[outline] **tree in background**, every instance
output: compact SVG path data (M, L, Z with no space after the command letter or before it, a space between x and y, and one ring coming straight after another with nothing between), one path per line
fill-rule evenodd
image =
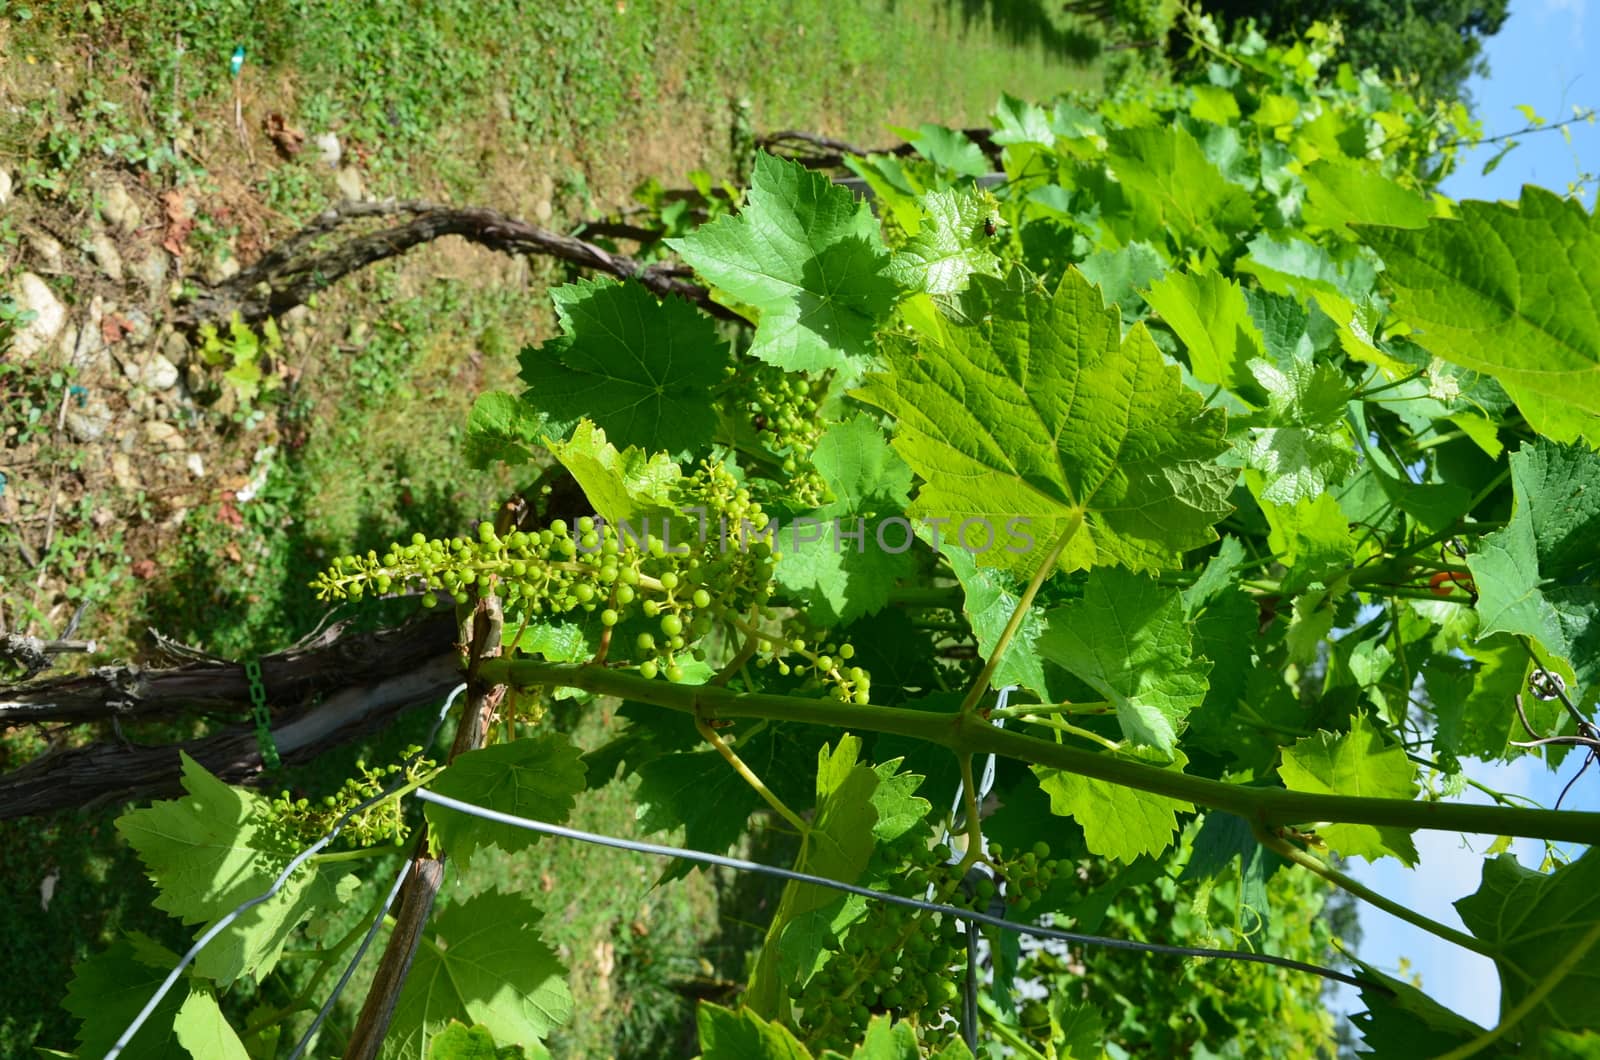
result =
M1466 98L1465 83L1469 76L1488 72L1482 53L1483 40L1499 31L1508 14L1508 0L1439 0L1425 4L1394 3L1389 0L1202 0L1203 10L1236 23L1252 18L1260 31L1273 42L1286 42L1298 36L1314 23L1339 21L1344 33L1343 57L1358 69L1373 65L1387 76L1398 73L1402 79L1416 78L1419 90L1428 96Z

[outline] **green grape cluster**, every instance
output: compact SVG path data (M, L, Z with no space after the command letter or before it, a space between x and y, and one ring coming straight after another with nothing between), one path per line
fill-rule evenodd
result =
M577 613L593 615L606 631L626 624L627 637L610 646L615 655L634 658L641 677L683 681L687 662L705 660L704 638L719 626L731 633L730 642L749 645L748 657L759 667L775 664L783 675L800 672L842 702L868 703L871 676L851 663L854 645L826 642L812 649L801 618L772 606L774 567L782 556L772 548L768 515L726 465L709 459L679 482L672 497L679 510L699 516L660 524L661 535L642 527L618 527L600 519L554 520L545 529L499 534L491 523L480 524L477 536L430 540L419 532L408 544L392 543L386 551L340 557L312 583L320 599L359 599L366 595L421 589L425 606L438 606L443 595L462 605L475 593L497 592L505 603L508 626L528 617Z
M1005 884L1005 896L1007 903L1019 913L1025 913L1040 900L1044 892L1064 873L1072 871L1072 865L1065 860L1051 858L1050 846L1042 841L1008 860L1004 846L998 843L990 844L988 859ZM988 895L996 893L991 882Z
M761 436L764 446L782 459L781 469L785 476L782 486L784 495L802 507L817 507L828 497L826 484L811 462L810 455L825 429L825 420L819 413L820 405L816 385L802 376L789 374L771 366L761 365L749 375L744 400L752 425Z
M913 1022L924 1045L937 1047L955 1033L956 1023L949 1017L958 1000L966 963L965 938L954 917L881 902L870 902L864 916L848 927L815 975L790 989L808 1040L817 1047L846 1050L859 1041L873 1015L884 1013ZM933 848L915 856L907 870L897 875L896 891L918 897L947 890L954 867L940 862L942 848Z
M270 802L265 827L279 839L291 845L300 845L326 834L340 816L362 802L379 794L400 775L409 783L437 768L433 760L421 756L422 747L412 746L402 751L399 763L371 767L360 759L356 764L358 775L346 779L338 792L315 802L284 791ZM400 798L390 798L378 802L350 819L341 831L340 840L354 848L403 843L409 832Z

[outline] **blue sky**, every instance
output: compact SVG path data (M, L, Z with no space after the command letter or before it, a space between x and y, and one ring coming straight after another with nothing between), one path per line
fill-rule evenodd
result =
M1475 108L1488 136L1519 130L1528 123L1515 106L1525 103L1552 123L1572 116L1573 106L1600 107L1600 7L1592 0L1513 0L1507 24L1486 46L1491 75L1471 82ZM1487 1028L1497 1023L1499 988L1492 962L1443 942L1384 913L1364 906L1361 913L1364 938L1358 952L1365 960L1392 971L1407 957L1426 992ZM1477 890L1484 849L1493 838L1420 831L1415 837L1421 857L1417 871L1406 870L1393 858L1370 866L1358 859L1352 874L1384 894L1451 927L1463 927L1450 903ZM1528 136L1487 178L1480 173L1495 148L1480 148L1444 183L1443 192L1457 199L1517 199L1523 184L1535 184L1563 191L1579 172L1600 173L1600 126L1572 125L1570 145L1558 131ZM1468 762L1468 774L1498 790L1525 794L1549 806L1578 766L1575 757L1558 773L1552 773L1539 760L1529 757L1507 766ZM1568 796L1562 808L1600 810L1600 777L1593 768ZM1512 849L1524 866L1539 867L1544 855L1543 843L1519 840ZM1351 991L1338 994L1335 1007L1342 1012L1362 1009ZM1465 801L1486 802L1488 798L1469 788ZM1596 191L1591 185L1583 196L1592 210Z

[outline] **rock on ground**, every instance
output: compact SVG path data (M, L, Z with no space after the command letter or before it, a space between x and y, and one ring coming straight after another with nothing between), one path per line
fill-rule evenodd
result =
M24 272L18 278L15 289L16 301L21 309L36 314L32 321L18 330L13 339L11 355L21 361L27 360L48 347L60 334L66 322L66 310L43 279L34 273Z

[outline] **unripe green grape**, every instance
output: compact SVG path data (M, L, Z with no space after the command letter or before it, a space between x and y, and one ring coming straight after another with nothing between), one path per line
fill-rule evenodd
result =
M679 579L677 574L671 571L666 571L660 575L659 580L661 584L666 590L670 591L676 588L679 583Z
M855 649L853 645L849 643L845 643L839 647L839 654L843 659L848 660L854 657L855 653Z
M627 584L623 584L616 589L616 599L619 604L626 605L632 603L636 596L635 590Z
M422 603L425 608L432 609L438 606L438 597L431 591L424 594L422 598Z
M639 672L640 676L646 679L653 679L657 676L658 670L658 664L653 660L646 660L639 665Z
M669 665L665 671L665 677L671 683L679 683L684 679L684 674L681 668L676 665Z
M685 645L685 638L681 635L674 635L668 639L669 649L676 650L682 649Z
M619 576L623 584L631 587L639 584L640 576L639 571L634 567L629 566L621 569Z
M485 543L489 543L495 541L495 529L493 523L485 521L480 523L478 527L478 532L480 540Z
M607 627L615 626L619 620L619 615L616 610L608 608L602 611L600 617L602 624Z
M568 529L566 524L563 520L557 519L551 522L548 529L551 534L559 536L566 534Z
M425 546L428 542L427 537L422 532L417 532L412 535L411 543L416 546Z
M660 626L663 633L669 636L676 636L682 633L684 627L681 619L675 614L670 613L661 618Z
M648 632L637 634L636 643L637 648L640 653L649 653L654 651L656 646L654 635Z
M595 591L593 587L586 583L581 582L573 587L573 594L580 603L586 603L592 600L595 595Z
M697 589L692 596L693 605L697 608L708 608L711 603L711 597L708 591L704 589Z

